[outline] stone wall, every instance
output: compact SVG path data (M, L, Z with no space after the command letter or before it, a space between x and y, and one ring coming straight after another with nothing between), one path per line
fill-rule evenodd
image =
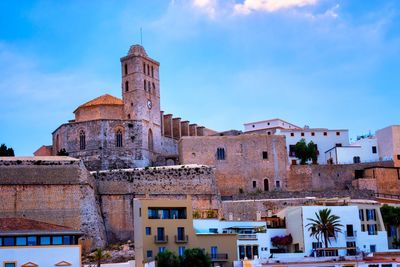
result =
M346 189L352 186L352 182L355 178L355 171L364 169L373 166L393 166L393 161L384 161L382 162L365 163L355 164L331 165L292 165L291 164L286 191L318 191L341 190Z
M140 197L148 196L153 198L184 199L188 195L192 195L193 208L197 210L219 209L219 197L216 184L214 169L210 167L197 165L190 165L186 166L153 167L149 168L132 169L92 172L96 180L99 194L101 201L102 212L104 217L108 240L110 242L118 241L133 240L133 198Z
M181 164L192 164L194 163L215 166L217 182L221 195L234 195L242 191L248 192L261 191L268 191L276 189L285 188L287 181L287 155L284 136L260 135L239 135L237 136L204 136L182 137L179 143L179 155ZM217 159L217 149L223 149L225 158L221 160Z
M374 190L374 192L381 194L393 195L397 197L400 195L400 168L396 167L373 167L369 168L366 168L363 173L363 177L359 179L354 180L353 183L354 186L360 189L368 188Z
M93 243L93 247L103 247L106 243L104 224L98 206L94 187L95 187L94 179L87 171L83 164L78 160L67 157L33 157L29 158L0 158L0 217L22 217L70 227L76 229L80 229Z

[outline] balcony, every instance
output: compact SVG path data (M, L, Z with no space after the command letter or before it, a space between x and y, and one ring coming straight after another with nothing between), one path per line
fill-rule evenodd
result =
M257 235L255 234L238 234L238 239L241 240L257 240Z
M357 232L355 231L345 231L345 237L349 239L356 238L357 236Z
M188 235L182 236L184 237L179 237L175 235L175 243L187 243L188 241Z
M215 262L216 261L227 261L228 259L228 254L224 253L220 254L211 254L210 257L211 255L211 260Z
M160 244L167 243L168 241L168 237L167 235L161 236L156 236L158 235L154 236L154 242L158 244Z

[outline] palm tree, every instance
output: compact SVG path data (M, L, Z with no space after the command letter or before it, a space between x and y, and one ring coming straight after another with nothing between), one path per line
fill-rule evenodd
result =
M95 252L91 254L90 258L97 263L97 267L100 267L101 263L101 261L110 257L110 254L99 248L95 250Z
M335 215L331 214L331 209L325 208L315 213L316 219L309 218L307 219L311 222L305 226L309 226L308 230L311 232L309 236L314 236L318 241L324 239L325 248L328 248L328 243L330 244L329 237L333 237L336 241L336 233L342 233L341 228L343 226L340 222L340 217Z

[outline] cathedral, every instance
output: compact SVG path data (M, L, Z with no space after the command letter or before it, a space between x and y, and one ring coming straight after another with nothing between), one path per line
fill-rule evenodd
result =
M177 164L178 158L178 140L183 136L200 136L216 134L215 131L184 121L179 118L173 118L173 114L165 114L160 108L160 97L159 62L149 57L143 47L139 45L131 46L127 55L121 58L121 80L122 99L106 94L98 97L77 107L74 112L75 119L61 125L52 134L52 147L46 147L51 155L56 155L65 150L70 156L82 159L89 170L98 170L140 167ZM44 154L39 148L38 154Z

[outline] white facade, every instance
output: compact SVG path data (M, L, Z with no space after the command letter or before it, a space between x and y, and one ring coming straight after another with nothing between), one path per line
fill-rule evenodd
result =
M15 267L30 267L53 266L58 266L81 267L81 245L66 245L64 246L25 246L17 247L19 246L9 247L0 247L0 259L4 267L4 263L15 263Z
M350 145L351 146L334 147L325 152L325 156L326 160L333 164L348 164L368 162L374 162L379 161L379 157L378 146L376 137L368 137L370 138L365 138L358 140Z
M303 129L297 129L293 130L283 129L277 130L276 135L284 135L286 138L286 144L288 153L289 161L290 162L296 161L298 164L298 160L295 156L293 152L293 148L301 139L305 139L307 144L312 141L316 145L319 152L318 159L318 164L327 164L327 159L325 155L325 151L327 151L336 146L349 146L349 139L348 130L334 130L322 129L305 128Z
M378 144L379 155L381 160L393 160L398 163L400 162L400 125L393 125L376 131L376 135Z
M265 130L267 134L268 130L270 130L270 134L274 134L276 129L299 129L301 128L293 124L277 118L278 119L273 119L255 122L251 122L247 123L244 124L244 131L246 132L261 131Z
M258 258L262 259L266 259L270 256L269 249L270 239L269 230L267 230L267 226L265 221L222 221L215 219L196 219L192 221L196 233L234 233L235 229L240 229L238 234L237 249L238 260L241 258L240 247L256 247L258 251ZM264 233L258 233L254 230L261 227L267 231Z
M309 226L306 225L310 223L309 218L317 219L315 213L322 209L327 208L331 209L331 213L340 217L340 222L343 226L341 228L342 232L337 234L336 240L333 238L330 239L329 247L334 248L356 247L360 251L367 253L374 252L384 252L388 251L388 244L387 235L380 214L379 206L371 206L370 209L374 209L376 216L375 220L365 221L362 222L359 217L359 207L355 206L305 206L301 207L294 207L285 209L278 214L281 217L285 216L287 224L286 227L287 233L291 234L293 238L293 244L298 244L299 248L307 255L312 255L313 249L313 242L318 242L315 238L310 236ZM377 231L366 231L365 225L376 225ZM339 256L346 256L346 249L338 250ZM362 231L362 225L364 225L364 231ZM323 241L320 246L324 247ZM347 230L352 227L352 231ZM352 244L348 242L356 242Z

